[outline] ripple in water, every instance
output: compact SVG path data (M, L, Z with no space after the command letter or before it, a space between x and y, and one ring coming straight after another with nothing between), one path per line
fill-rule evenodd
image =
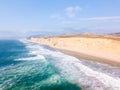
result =
M58 69L54 67L55 66L48 61L45 57L39 54L40 55L36 55L36 53L30 53L31 49L30 51L29 48L22 47L24 48L19 49L27 49L29 50L21 53L19 50L16 52L15 53L20 53L15 56L12 60L11 58L11 63L4 66L1 65L0 70L0 90L29 90L27 89L34 90L80 90L80 87L75 84L71 82L70 82L60 75L59 76ZM12 41L11 44L15 44L16 41ZM8 52L6 52L6 53L10 53ZM10 57L12 55L11 53ZM5 43L4 46L6 45ZM17 45L19 45L18 43ZM14 53L14 49L13 52ZM5 50L4 52L5 54ZM21 46L21 43L20 44ZM16 63L17 62L19 63Z

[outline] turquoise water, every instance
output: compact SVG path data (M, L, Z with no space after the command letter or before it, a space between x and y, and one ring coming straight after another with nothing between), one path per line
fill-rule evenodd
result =
M82 59L78 59L72 56L67 55L45 45L34 43L24 40L18 40L20 41L14 40L1 40L0 43L0 90L82 90L120 90L120 67L113 66L89 60Z
M68 79L69 75L63 71L62 70L60 67L59 63L61 58L59 58L51 56L51 53L55 56L58 56L54 53L58 51L56 51L46 46L42 45L38 45L34 43L28 42L24 42L12 40L1 40L0 43L0 90L78 90L82 89L75 83ZM33 48L34 46L35 48ZM36 48L36 50L34 49Z

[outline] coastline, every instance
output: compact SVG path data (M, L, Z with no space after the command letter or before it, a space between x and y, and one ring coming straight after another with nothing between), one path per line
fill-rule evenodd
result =
M120 66L120 61L114 61L107 58L100 57L98 56L88 55L88 53L82 53L70 50L61 49L59 48L54 48L62 52L63 53L73 56L79 59L92 60L93 61L102 63L107 64L114 66Z
M86 35L82 34L83 35L76 34L78 35L63 35L59 36L43 37L37 37L29 39L29 41L33 41L32 42L44 44L56 49L64 53L75 57L79 59L82 58L88 60L97 61L97 62L109 64L115 66L120 66L120 37L105 35L98 35L94 34L90 35L91 34L87 35L89 34Z

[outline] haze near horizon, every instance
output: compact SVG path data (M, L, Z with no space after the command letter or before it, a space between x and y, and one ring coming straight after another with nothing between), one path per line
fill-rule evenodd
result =
M55 1L57 0L52 0L48 2L47 0L34 0L36 1L30 0L1 0L0 3L0 39L24 38L27 37L34 35L54 34L71 33L91 32L94 33L109 33L120 32L120 25L119 27L120 21L120 11L119 13L120 4L119 6L120 1L118 0L102 0L98 1L94 0L89 1L87 0L75 0L77 1L71 0L67 1L65 0Z

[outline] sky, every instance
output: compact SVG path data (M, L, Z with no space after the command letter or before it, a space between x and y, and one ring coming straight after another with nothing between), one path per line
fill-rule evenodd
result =
M120 0L0 0L0 39L5 38L21 38L30 36L34 35L51 34L71 33L76 33L80 32L85 33L83 32L100 33L107 33L120 32Z

